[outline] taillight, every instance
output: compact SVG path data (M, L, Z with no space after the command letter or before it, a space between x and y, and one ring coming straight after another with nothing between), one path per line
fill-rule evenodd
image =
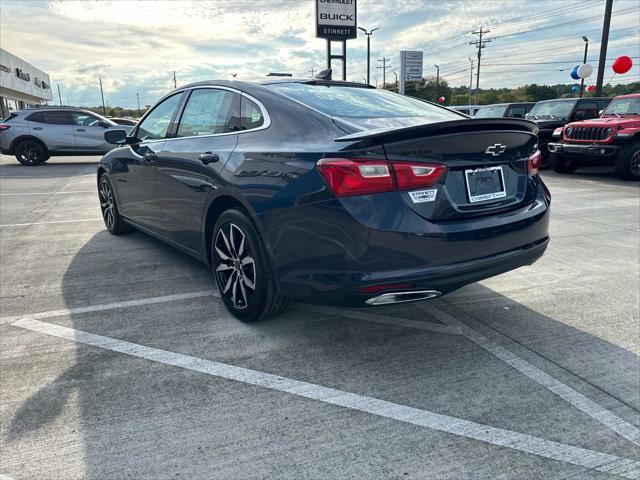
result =
M398 190L404 190L418 188L429 187L435 184L447 168L442 165L392 162L392 167L395 172L397 181L397 186Z
M530 175L534 175L537 174L540 167L541 161L541 152L537 149L536 152L527 159L527 170Z
M387 162L383 160L330 158L320 159L317 165L318 170L328 186L336 196L345 196L369 194L429 187L435 184L446 170L445 166L436 164L397 162Z
M392 191L394 187L394 182L388 164L384 161L369 160L363 161L356 161L348 159L327 158L319 160L317 167L329 188L338 196L359 195Z
M10 127L10 125L4 124L0 124L0 131L8 130Z

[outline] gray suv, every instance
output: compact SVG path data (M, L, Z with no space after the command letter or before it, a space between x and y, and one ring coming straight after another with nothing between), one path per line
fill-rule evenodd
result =
M0 123L0 151L4 154L14 155L22 165L31 166L42 164L55 155L102 155L114 147L104 139L104 133L112 129L125 129L128 133L133 127L119 125L108 119L92 112L75 108L62 107L58 108L47 107L13 112Z

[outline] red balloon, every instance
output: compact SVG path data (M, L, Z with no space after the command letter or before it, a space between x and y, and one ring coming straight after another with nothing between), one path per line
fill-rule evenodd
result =
M612 68L616 74L623 74L629 71L632 67L633 63L630 57L626 56L620 56L613 61Z
M592 92L594 90L594 86L592 85L590 85L586 87L586 91L588 92Z
M445 101L445 97L443 96L440 97L436 100L440 103L444 103Z

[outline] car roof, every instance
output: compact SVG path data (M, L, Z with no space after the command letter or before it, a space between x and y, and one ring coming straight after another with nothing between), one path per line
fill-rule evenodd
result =
M295 83L317 85L326 85L347 86L365 88L376 88L365 84L354 82L331 80L324 80L308 78L274 77L270 78L262 79L221 80L210 80L191 83L183 86L178 89L191 88L201 86L225 86L231 88L254 87L257 85L266 85L288 83Z
M619 95L613 98L619 99L617 98L640 98L640 93L631 93L633 94L629 94Z
M565 102L581 100L591 100L589 101L598 100L610 100L613 98L611 97L585 97L581 98L569 98L553 99L543 100L536 103L555 102L556 102L560 101Z
M92 112L88 110L77 107L57 106L42 106L40 107L30 107L14 112L15 113L31 113L39 111L71 111L87 113L93 114L100 115L95 112Z

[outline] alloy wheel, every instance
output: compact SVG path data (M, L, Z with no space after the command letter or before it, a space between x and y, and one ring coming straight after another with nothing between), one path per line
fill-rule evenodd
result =
M630 166L631 174L635 177L640 177L640 149L634 152L631 157L630 162Z
M103 176L100 183L100 187L99 191L102 214L106 225L109 230L113 230L115 225L114 202L113 192L110 184L107 178Z
M22 160L22 163L32 165L37 165L40 161L43 152L41 147L37 144L33 142L23 142L18 148L18 154Z
M214 245L215 252L218 262L215 268L218 284L221 290L221 294L227 298L235 308L241 310L246 309L256 288L256 273L255 262L248 244L246 234L235 223L228 223L221 226L217 233Z

